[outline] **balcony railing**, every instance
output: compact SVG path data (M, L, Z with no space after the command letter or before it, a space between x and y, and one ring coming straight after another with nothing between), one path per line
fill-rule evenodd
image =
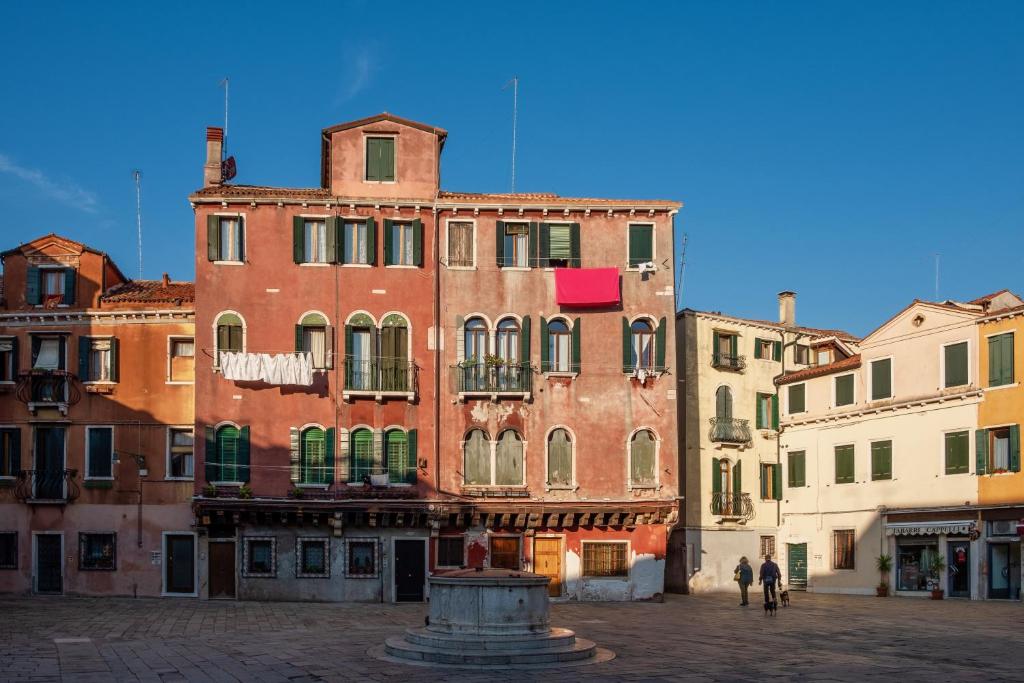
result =
M732 355L728 354L714 353L712 356L711 366L716 368L729 370L740 371L745 370L745 356L741 355Z
M737 443L749 443L752 439L749 427L749 421L745 419L726 418L710 417L711 428L709 433L709 437L712 442Z
M528 363L517 363L497 365L489 365L485 363L465 363L451 367L456 381L458 394L529 394L532 390L533 367Z
M417 371L415 363L404 359L383 357L370 359L362 359L346 356L344 362L344 391L350 393L383 394L389 393L404 394L412 394L416 393Z
M16 395L19 400L27 405L32 411L40 407L59 407L64 411L68 405L73 405L80 400L81 394L74 374L64 370L56 370L32 369L19 374Z
M70 503L79 497L80 491L78 484L75 480L79 471L75 469L57 469L19 470L15 490L15 497L23 502L30 503Z
M734 493L712 492L711 497L711 513L726 518L748 520L754 518L754 509L749 493Z

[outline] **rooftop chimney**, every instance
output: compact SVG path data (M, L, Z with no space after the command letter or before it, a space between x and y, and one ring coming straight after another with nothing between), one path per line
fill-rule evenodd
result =
M220 185L222 181L222 169L223 143L224 133L223 128L217 127L208 127L206 135L207 143L206 147L207 149L206 162L204 166L204 187Z
M783 291L778 294L779 314L779 323L787 328L796 327L795 317L796 293L791 291Z
M169 287L170 282L169 278L169 274L165 272L162 277L162 288L166 291Z

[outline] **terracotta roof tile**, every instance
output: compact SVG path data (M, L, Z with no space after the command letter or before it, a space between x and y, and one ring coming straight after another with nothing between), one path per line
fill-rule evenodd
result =
M225 184L201 188L192 193L192 196L203 197L275 197L305 199L321 199L325 200L333 198L328 190L320 188L294 188L248 185L233 185Z
M195 296L194 283L190 282L171 281L165 286L163 280L133 280L114 286L101 296L102 303L170 303L178 301L185 303L194 303Z
M851 342L858 342L860 338L843 330L806 327L800 326L795 328L796 331L816 338L835 337L841 340ZM766 320L742 318L725 314L718 311L700 311L692 309L686 309L694 313L701 314L712 315L733 320L740 322L745 322L781 330L783 327L779 322Z
M861 358L860 353L826 365L814 366L788 373L776 379L776 385L782 385L831 374L845 370L857 368L861 366Z
M978 305L982 305L990 302L997 297L1002 294L1011 292L1009 289L1003 289L996 292L991 293L970 301L967 303Z
M480 193L441 191L438 198L441 203L448 202L458 202L471 203L475 202L490 203L506 203L529 202L552 204L578 204L596 206L633 206L637 205L654 206L663 206L669 208L677 208L681 206L679 202L667 200L618 199L606 198L572 197L563 197L553 193Z

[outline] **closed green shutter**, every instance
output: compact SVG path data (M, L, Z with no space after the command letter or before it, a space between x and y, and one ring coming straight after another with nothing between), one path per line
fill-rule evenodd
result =
M968 384L968 342L959 343L948 345L944 347L945 374L945 387L948 388L962 386Z
M771 397L772 425L772 429L779 431L779 408L778 395L774 393Z
M327 218L325 226L326 234L326 239L327 261L330 263L337 263L341 262L341 254L339 254L339 247L343 246L342 221L336 216L332 216Z
M373 433L366 429L361 429L354 432L351 439L351 453L352 465L350 471L350 482L360 482L373 471Z
M781 464L772 464L771 466L773 475L772 478L772 498L775 500L782 500L782 468Z
M337 433L336 428L332 427L325 430L324 459L324 472L321 478L321 483L331 484L334 480L334 469L335 455L337 440Z
M892 394L891 389L891 358L871 362L871 380L872 384L871 393L871 400L878 400L890 398Z
M116 337L110 339L110 381L115 382L119 382L119 341Z
M35 266L28 266L26 276L26 303L29 305L41 305L41 273L39 268Z
M886 480L892 478L892 441L880 441L871 443L871 472L872 480Z
M495 243L496 265L500 268L506 266L504 248L505 225L504 221L496 221L495 228Z
M523 316L521 326L519 362L525 367L529 367L531 362L531 321L530 316Z
M835 381L835 394L836 392L835 402L836 406L844 406L854 404L854 375L850 374L837 377Z
M788 486L792 488L802 487L806 485L805 472L805 460L806 456L804 451L794 451L788 453L787 459L788 469Z
M243 426L240 430L238 439L237 454L237 481L248 483L250 480L250 426Z
M413 264L419 267L423 267L423 227L422 220L417 218L413 220L412 224L413 238Z
M78 338L78 379L81 381L87 381L90 379L89 366L89 359L91 348L91 338L82 336Z
M667 327L667 317L661 317L659 321L655 337L655 369L660 372L664 372L666 368L666 341L668 325Z
M293 216L293 263L300 264L305 262L304 244L305 230L305 220L300 216Z
M384 265L396 265L394 255L396 251L394 248L394 222L390 219L383 219L383 237Z
M407 453L406 476L406 483L414 484L418 481L418 429L410 429L407 434Z
M648 262L653 260L653 225L646 224L642 225L629 225L629 253L628 258L630 266L634 267L642 263Z
M945 474L954 474L967 473L969 470L969 447L968 432L958 432L945 434Z
M390 483L402 483L406 481L406 471L408 460L407 445L407 434L395 428L385 434L385 458Z
M976 475L983 475L987 473L988 469L988 453L989 433L989 429L979 429L975 431L976 443Z
M622 371L625 373L633 373L635 362L633 356L631 327L628 317L622 316Z
M61 303L65 305L74 305L76 301L76 293L77 271L72 268L67 268L63 270L64 282L64 289Z
M571 371L577 373L581 372L581 335L580 318L576 318L573 322L573 326L571 335L572 357L572 364Z
M544 221L539 224L539 245L538 266L544 268L549 267L550 263L550 225ZM532 263L527 264L532 266Z
M210 425L205 428L205 450L204 454L205 466L205 476L207 483L212 483L220 480L220 475L219 458L216 446L216 434L215 429Z
M377 253L376 242L376 220L371 217L366 220L366 242L367 264L372 265L376 265L376 257Z
M575 268L581 268L581 246L580 223L572 223L570 226L570 259L569 266Z
M855 464L854 454L854 445L835 446L835 484L854 483Z
M548 324L546 318L540 317L540 324L541 364L541 372L550 372L550 346L548 330Z
M737 461L732 470L733 480L732 478L733 488L733 493L738 496L742 493L742 462Z
M789 391L788 412L791 414L801 413L805 411L805 384L797 384L789 386L788 393Z
M367 181L379 181L381 176L380 169L380 154L378 138L366 138L366 167L365 172Z
M1013 333L1007 333L988 338L989 360L989 386L999 386L1013 383L1014 369L1014 337Z
M1009 469L1013 472L1020 472L1020 434L1019 425L1014 424L1009 427Z
M207 235L208 261L216 261L220 260L221 247L220 240L220 220L218 216L210 214L207 218Z
M381 157L380 162L380 181L395 181L395 173L396 157L395 150L396 138L381 138L380 153Z
M773 360L776 362L781 362L782 358L782 341L774 341L772 346L773 350Z

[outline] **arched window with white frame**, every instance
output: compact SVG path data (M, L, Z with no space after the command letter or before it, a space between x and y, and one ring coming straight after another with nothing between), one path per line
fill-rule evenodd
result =
M656 462L657 458L657 440L653 432L648 429L639 429L631 436L629 446L629 463L630 485L636 487L646 487L655 486L657 482Z

